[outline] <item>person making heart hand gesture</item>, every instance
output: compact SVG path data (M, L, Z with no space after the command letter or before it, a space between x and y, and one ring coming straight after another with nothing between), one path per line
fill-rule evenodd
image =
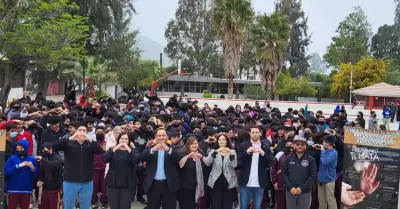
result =
M130 208L132 200L136 191L137 182L136 173L136 167L139 163L139 154L137 150L132 143L131 143L127 132L121 132L117 139L117 145L114 147L107 150L102 159L105 163L109 163L109 169L106 176L106 181L108 198L109 204L111 209Z

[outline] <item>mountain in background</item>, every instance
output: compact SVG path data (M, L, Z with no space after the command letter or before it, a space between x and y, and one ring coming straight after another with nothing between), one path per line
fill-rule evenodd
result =
M160 53L163 53L163 67L167 67L173 64L173 62L169 60L167 56L165 55L164 50L165 46L162 45L140 34L138 34L137 38L137 42L141 51L142 58L147 59L153 60L160 61Z

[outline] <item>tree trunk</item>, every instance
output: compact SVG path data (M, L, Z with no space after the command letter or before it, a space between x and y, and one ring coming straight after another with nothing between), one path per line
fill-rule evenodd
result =
M223 45L223 66L225 73L226 78L227 76L228 82L228 99L232 99L234 94L233 91L233 80L235 77L240 68L240 55L241 43L237 41L236 36L236 34L231 34L225 37L224 36Z
M90 79L89 78L86 89L86 92L84 92L84 94L86 93L88 97L94 98L95 96L93 81Z
M234 88L234 83L233 78L235 77L231 76L228 78L228 99L232 99L234 94L233 90Z
M16 74L18 70L18 66L16 65L10 64L9 68L5 69L4 72L3 85L1 86L0 95L0 103L4 113L7 106L9 94L10 93L13 82L14 79L13 79Z
M47 95L48 85L49 84L46 78L46 71L38 71L38 91L39 93L40 91L45 99Z
M5 83L1 86L0 95L0 100L1 106L4 112L5 112L5 110L8 104L7 103L8 97L11 89L12 83L13 82L9 79L8 78L6 82L3 82Z
M272 97L273 93L272 74L271 72L267 72L266 77L266 94L267 98L265 99L270 100L271 100L274 98Z

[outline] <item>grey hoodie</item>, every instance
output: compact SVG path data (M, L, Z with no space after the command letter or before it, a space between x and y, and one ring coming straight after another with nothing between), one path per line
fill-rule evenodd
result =
M371 130L378 130L378 120L375 116L375 118L373 117L369 117L368 122L368 129Z

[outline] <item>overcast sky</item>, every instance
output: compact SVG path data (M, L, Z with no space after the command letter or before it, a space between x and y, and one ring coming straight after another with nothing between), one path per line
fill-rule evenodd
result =
M380 26L384 24L393 24L395 5L393 0L307 0L303 0L303 8L309 19L308 24L312 42L309 47L308 53L318 52L322 55L331 41L331 37L333 36L338 25L352 10L353 6L360 6L365 12L372 27L374 34ZM134 18L131 27L133 29L139 29L141 34L165 46L166 42L164 36L164 31L169 20L174 17L175 12L178 5L178 0L136 0L135 5L138 14ZM274 0L252 0L254 10L257 12L271 13L274 9Z

